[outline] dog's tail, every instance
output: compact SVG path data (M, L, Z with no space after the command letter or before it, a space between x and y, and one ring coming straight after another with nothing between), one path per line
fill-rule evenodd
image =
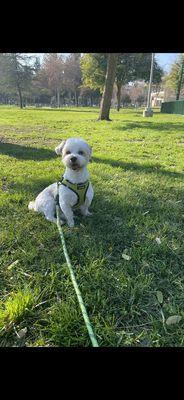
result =
M31 201L28 206L29 211L30 210L34 210L35 212L35 201Z

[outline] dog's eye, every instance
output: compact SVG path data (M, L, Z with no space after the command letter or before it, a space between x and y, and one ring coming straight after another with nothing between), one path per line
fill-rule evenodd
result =
M79 151L78 154L80 155L84 155L84 152L83 151Z
M70 151L66 151L65 155L66 154L67 155L72 153Z

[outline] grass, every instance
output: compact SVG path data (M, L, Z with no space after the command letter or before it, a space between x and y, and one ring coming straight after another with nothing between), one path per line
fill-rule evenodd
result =
M64 138L79 136L87 140L93 146L93 163L88 166L95 191L95 195L91 209L95 215L88 219L77 216L75 229L63 228L69 254L75 269L78 283L100 346L112 347L125 346L149 346L153 347L174 346L184 346L184 286L183 269L184 265L183 232L184 213L183 206L183 167L184 123L183 116L162 114L156 109L153 118L142 118L142 110L124 110L111 112L112 122L97 121L98 110L88 108L52 110L46 109L32 109L20 110L14 107L0 107L0 204L1 208L0 221L0 346L26 346L30 347L43 346L91 346L62 251L59 235L56 226L46 221L42 215L29 212L27 207L29 202L46 186L59 178L64 169L59 159L54 152L55 146ZM167 318L177 314L182 318L172 325L166 325ZM18 332L26 328L27 332L20 338Z

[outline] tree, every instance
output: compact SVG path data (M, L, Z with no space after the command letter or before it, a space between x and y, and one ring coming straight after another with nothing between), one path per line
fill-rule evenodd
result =
M182 89L183 91L184 85L184 53L181 53L177 61L173 64L170 72L165 79L166 86L169 88L174 89L174 90L176 94L176 100L179 100Z
M50 53L45 55L43 62L42 72L41 70L42 79L46 81L47 83L47 88L50 89L56 100L56 102L59 109L60 106L60 95L61 89L63 85L64 75L64 62L62 56L57 54L58 53Z
M32 81L34 68L29 65L30 60L31 56L24 55L21 53L2 53L0 60L0 66L1 84L5 89L5 90L10 92L12 91L16 91L19 97L20 108L23 108L23 93L30 88Z
M85 53L81 58L81 63L80 61L82 75L82 79L83 87L88 87L91 89L95 90L99 89L102 95L105 82L105 76L107 68L107 54L103 53Z
M45 73L41 67L39 70L37 70L33 78L31 89L31 97L34 104L46 104L50 105L50 100L52 95L52 91L48 84L48 79Z
M176 100L179 100L182 86L184 82L184 57L181 63L179 77L178 83L176 96Z
M139 80L143 80L148 83L150 76L151 53L122 53L118 55L117 70L116 74L117 96L117 109L119 112L121 101L121 90L124 85L130 82L133 82ZM153 84L159 84L161 81L163 73L162 68L158 64L156 60L154 60L154 65Z
M128 105L131 104L131 99L129 94L128 93L124 93L122 96L122 101L123 107Z
M80 94L80 102L85 106L93 106L93 104L99 104L100 94L100 93L98 89L96 90L91 89L88 87L81 87Z
M100 108L99 120L105 120L110 121L109 114L110 110L113 87L115 79L116 70L117 54L115 53L109 53L108 55L107 66L107 70L105 80L105 84L101 103Z
M38 57L36 57L34 64L34 72L36 72L36 73L40 71L41 67L40 58Z
M119 54L118 55L116 77L115 79L117 88L117 111L121 110L120 109L121 103L121 94L122 86L135 79L135 72L133 66L133 56L135 55L128 53L121 54L123 53Z
M139 79L148 82L150 75L151 53L119 53L117 56L117 64L115 81L117 89L117 110L119 111L121 103L121 97L122 87L128 83ZM88 86L92 89L99 89L102 93L105 81L105 76L107 65L107 54L99 53L95 53L93 54L86 54L82 57L81 62L82 77L84 86ZM159 65L157 63L154 59L154 70L153 83L157 83L161 81L161 79L163 72Z
M82 77L81 71L80 64L81 53L71 53L67 58L65 62L65 69L64 73L65 79L65 85L74 95L74 101L76 106L78 107L79 96L80 92L80 88L82 80L81 81Z

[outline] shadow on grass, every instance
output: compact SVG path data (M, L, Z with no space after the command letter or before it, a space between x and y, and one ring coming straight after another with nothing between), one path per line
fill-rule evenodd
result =
M97 157L93 157L93 161L101 164L105 164L109 165L113 167L119 167L125 170L132 170L139 173L139 172L150 173L154 173L164 175L172 178L175 177L184 177L184 173L168 171L162 168L159 164L153 165L147 164L141 165L134 162L128 162L118 161L111 159L102 159Z
M183 191L176 188L167 188L161 187L161 194L157 196L144 190L136 191L136 198L132 192L131 198L122 200L121 202L117 199L116 194L109 194L108 190L103 190L102 194L100 188L96 187L94 199L90 209L93 213L93 216L89 218L82 217L79 212L76 212L75 226L78 230L72 230L65 226L64 231L69 248L69 252L75 260L78 260L83 264L87 251L91 254L92 258L105 257L110 251L112 247L112 257L110 257L110 264L115 268L123 268L115 264L116 262L122 264L122 252L124 248L131 247L137 244L138 246L147 246L150 239L146 238L147 234L156 234L167 221L168 227L167 236L167 241L177 235L180 240L181 218L181 206L175 201L183 199ZM53 182L46 180L33 180L28 183L19 184L15 184L13 191L18 192L27 193L23 201L23 206L13 199L13 203L16 203L21 213L29 214L29 222L32 218L32 225L35 226L35 218L38 219L38 214L28 211L28 205L29 201L34 200L37 194L47 186ZM181 271L182 249L177 251L178 256L167 247L156 246L154 240L149 243L153 248L153 254L149 254L149 248L145 257L151 257L151 259L156 256L166 265L177 265ZM139 261L134 273L130 262L130 270L128 265L128 273L135 275L142 265ZM169 227L174 225L178 224L178 233L171 230ZM39 229L49 228L48 221ZM8 214L8 207L3 211ZM40 217L44 223L45 218L41 216ZM163 196L169 201L163 201ZM11 210L11 201L9 200L9 205ZM172 200L174 195L176 200ZM57 237L57 227L56 229L56 239ZM59 238L57 242L59 246Z
M121 127L121 126L113 128L114 129L122 131L134 129L145 129L161 131L167 131L165 132L172 131L183 132L184 130L183 123L174 123L162 122L164 123L150 121L146 121L142 122L142 121L136 123L128 121L129 120L122 120L123 125L125 122L126 124L126 125Z
M64 108L60 107L62 108L47 108L49 109L45 108L32 108L29 110L44 111L51 111L64 112L62 111L71 112L85 112L90 113L88 112L98 113L99 111L95 106L95 109L85 110L87 109L76 109L74 106L74 109L69 108L71 109Z
M24 146L10 143L2 143L1 141L0 146L0 154L4 154L9 156L12 157L23 160L38 160L40 161L50 159L57 157L54 151L52 151L48 149L29 147Z
M162 231L167 235L167 242L178 235L178 243L181 239L180 229L182 224L181 217L181 207L176 204L163 201L162 197L170 199L171 195L175 194L175 201L183 199L183 190L173 189L161 187L160 196L140 189L134 193L127 199L126 197L120 201L115 195L106 190L101 191L101 187L96 187L94 199L90 208L93 213L93 217L87 218L77 215L75 229L63 228L67 246L72 262L78 266L78 270L89 288L89 292L94 293L93 301L89 298L89 312L93 313L93 306L98 300L104 316L111 314L121 321L121 312L126 298L126 312L124 316L124 322L130 323L128 315L133 312L128 299L132 298L132 291L135 285L135 296L133 301L135 305L135 314L130 318L137 324L136 307L142 309L141 302L149 313L151 305L146 301L151 289L155 291L155 287L163 287L166 294L171 293L173 277L170 271L182 276L181 262L182 256L179 244L177 252L173 251L165 244L158 246L154 239L167 221L168 228ZM24 206L16 204L16 218L21 219L23 214L28 225L29 231L36 235L37 229L43 232L41 241L46 255L52 252L53 264L63 262L64 258L61 251L61 245L57 227L47 221L36 213L31 213L27 208L29 201L34 199L37 194L52 182L47 179L35 179L14 186L13 191L23 192L25 197L23 202ZM116 273L125 274L128 283L128 287L123 286L117 287ZM106 307L94 296L97 290L102 290L106 300ZM122 259L122 253L125 248L129 249L132 259L127 262ZM149 263L144 271L144 276L137 277L143 268L143 260ZM11 201L9 201L4 211L8 215L12 209ZM152 273L153 284L146 281L146 274ZM40 252L33 264L38 263L43 256ZM171 229L178 224L177 232ZM23 240L24 228L19 241ZM140 318L144 323L145 313ZM142 287L142 280L144 280L144 291ZM21 243L15 244L15 249ZM104 264L99 264L103 258ZM93 260L98 263L93 265ZM35 246L37 241L35 237Z

